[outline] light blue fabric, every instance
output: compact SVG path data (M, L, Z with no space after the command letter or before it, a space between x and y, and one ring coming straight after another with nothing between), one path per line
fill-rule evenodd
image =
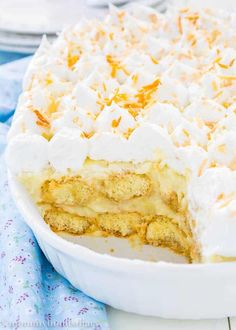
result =
M17 53L19 52L2 51L1 49L0 54L0 65L3 64L13 61L15 61L24 57L28 55L27 54Z
M0 122L0 166L0 328L13 329L57 329L61 328L70 329L82 329L105 330L109 329L104 305L88 297L80 291L74 288L62 277L57 273L43 255L29 227L24 223L11 198L7 181L6 168L3 155L6 142L6 135L11 118L21 87L20 87L22 76L29 59L23 59L0 67Z
M26 57L26 58L3 65L0 66L0 122L6 122L13 114L17 101L19 95L21 90L22 79L25 71L31 57ZM1 54L0 57L1 59Z

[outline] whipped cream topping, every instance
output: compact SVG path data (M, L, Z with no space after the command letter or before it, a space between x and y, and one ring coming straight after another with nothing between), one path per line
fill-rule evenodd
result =
M202 176L194 178L189 186L189 205L190 211L194 216L196 223L196 227L195 229L203 247L203 254L206 259L213 255L220 255L232 257L235 257L236 246L235 239L235 233L236 227L235 223L236 217L236 172L224 167L219 167L217 168L210 168L205 171Z
M38 172L49 166L62 174L79 171L87 157L95 160L139 162L160 160L181 174L187 174L190 178L188 199L192 216L198 223L197 232L201 231L201 242L204 247L203 254L208 255L219 239L220 243L215 253L228 253L229 245L224 241L235 217L235 195L236 143L236 58L235 13L219 12L215 10L205 9L198 11L188 8L177 9L172 7L166 14L161 14L154 10L137 4L128 11L118 10L113 6L104 21L85 19L63 31L52 45L44 38L29 67L24 79L23 90L9 135L7 158L10 169L17 174L25 171ZM229 194L233 200L224 205L223 201ZM220 240L224 222L227 226ZM236 256L236 245L231 249Z
M123 133L127 132L129 129L133 129L135 127L136 123L134 118L130 113L123 110L122 108L115 104L111 104L110 106L106 106L103 110L98 116L96 120L96 128L97 132L112 131Z
M43 137L39 135L35 134L30 134L30 140L29 138L29 134L25 133L21 133L16 136L16 138L11 139L8 145L6 152L6 158L8 165L15 173L26 172L37 172L48 165L48 141Z
M76 171L81 168L87 156L88 152L88 141L82 137L83 133L82 131L76 128L63 128L54 135L48 144L48 160L51 165L59 172L64 173L68 170Z

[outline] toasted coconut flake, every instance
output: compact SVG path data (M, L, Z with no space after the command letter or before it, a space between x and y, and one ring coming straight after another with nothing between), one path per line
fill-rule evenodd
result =
M236 170L236 157L234 157L234 158L231 162L229 166L230 169L232 170Z
M220 208L226 207L227 206L233 201L235 197L235 193L233 192L226 196L225 197L222 201L222 205L221 203Z
M194 14L190 14L186 16L185 15L185 19L186 19L192 22L193 25L197 25L196 24L199 18L199 15L196 13L192 13Z
M157 15L153 14L150 14L149 16L150 20L153 24L157 24L158 22L158 20Z
M230 76L223 75L219 75L220 80L221 79L234 81L235 79L236 81L236 76L232 76L228 75Z
M86 133L88 132L83 132L82 135L84 138L90 139L95 133L96 132L92 132Z
M80 58L79 55L75 55L74 53L74 55L69 52L68 55L67 60L67 64L69 68L71 68L77 63Z
M216 40L221 34L221 32L217 30L213 30L215 31L212 31L210 35L208 36L207 40L209 44L210 47L212 47L212 46Z
M219 194L217 197L217 201L220 201L225 198L225 194L223 193Z
M207 163L207 159L203 160L203 161L200 166L198 173L199 178L202 174L203 174L204 170L206 167Z
M182 22L182 18L180 14L178 17L177 25L178 29L178 30L180 34L183 34Z
M141 108L145 108L151 100L152 95L157 89L160 83L160 79L158 78L157 78L150 84L143 86L138 92L135 96L137 98L139 106L140 104L141 106Z
M51 96L51 101L48 108L48 113L51 114L57 111L59 104L60 103L59 100L56 100L52 97Z
M110 65L112 70L111 73L111 77L114 78L116 77L116 74L118 70L120 70L124 72L128 77L129 73L125 68L121 66L120 61L114 57L110 56L112 55L107 55L106 58L107 61Z
M37 118L36 124L40 126L46 127L46 128L50 127L50 124L48 120L41 114L39 110L36 109L32 111L36 114Z
M218 88L217 84L215 80L213 80L212 83L212 87L215 92L219 89Z
M160 62L152 56L150 56L151 59L154 64L158 64Z
M46 76L45 82L47 86L48 85L49 85L53 83L53 81L52 77L50 73L49 72Z
M225 153L226 151L226 145L224 144L219 145L217 146L217 150L222 153Z
M117 128L119 125L122 118L120 115L119 118L116 120L115 118L112 122L112 126L113 128Z

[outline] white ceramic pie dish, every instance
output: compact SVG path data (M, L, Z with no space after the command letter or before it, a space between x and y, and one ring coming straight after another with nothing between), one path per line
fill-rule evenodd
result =
M69 280L75 287L80 289L88 295L111 306L125 311L139 314L157 316L166 318L185 319L218 318L229 316L236 316L236 263L196 264L182 264L167 262L153 262L134 259L115 257L105 253L98 253L84 246L73 243L56 235L43 220L33 203L23 188L9 172L9 183L14 200L26 222L30 226L36 237L41 248L48 259L59 273Z

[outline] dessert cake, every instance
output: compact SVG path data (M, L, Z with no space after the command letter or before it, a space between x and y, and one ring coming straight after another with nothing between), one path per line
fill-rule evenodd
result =
M23 89L9 134L9 140L6 157L9 169L27 189L38 207L44 219L54 231L81 235L116 236L137 240L141 243L167 247L187 257L190 262L212 262L236 259L236 24L236 14L206 9L199 11L188 8L177 9L172 8L164 15L149 8L136 5L125 11L111 7L110 12L103 22L96 20L84 20L64 30L52 45L45 38L32 60L24 79Z

